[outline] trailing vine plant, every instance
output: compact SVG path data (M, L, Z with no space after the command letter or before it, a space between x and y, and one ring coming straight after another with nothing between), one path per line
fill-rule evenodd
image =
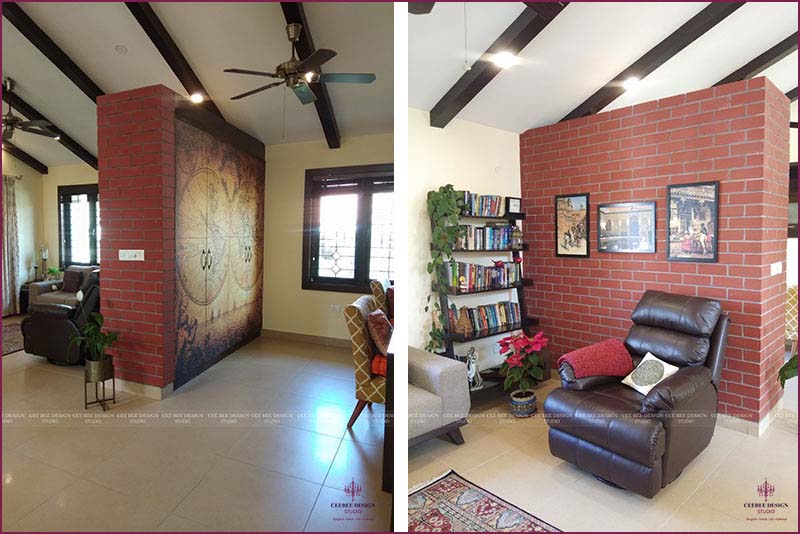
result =
M454 262L452 255L458 238L464 236L464 229L458 225L459 219L464 203L462 194L454 189L453 185L448 184L435 191L429 191L427 199L427 211L431 221L432 228L431 251L431 259L427 264L427 272L431 275L433 293L428 295L425 309L426 313L432 308L439 318L439 325L434 319L432 323L426 350L432 351L443 346L444 340L444 331L443 326L447 320L447 310L443 310L438 299L431 299L436 294L444 294L447 290L447 285L443 270L445 262Z

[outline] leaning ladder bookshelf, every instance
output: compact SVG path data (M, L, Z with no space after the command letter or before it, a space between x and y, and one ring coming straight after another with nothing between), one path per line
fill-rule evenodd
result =
M438 353L442 356L463 361L456 353L454 345L469 343L481 339L522 330L528 336L534 335L533 328L539 325L539 319L528 315L525 296L525 287L534 285L531 278L522 278L521 280L508 286L474 290L461 290L457 288L450 288L446 291L436 291L435 285L431 288L438 295L440 307L444 312L445 320L441 321L444 332L443 341L443 351ZM521 321L501 327L475 331L472 336L466 337L452 331L447 311L450 306L450 302L454 297L507 291L515 289L520 310ZM524 213L509 213L499 216L459 215L459 221L507 222L509 226L513 227L526 218ZM521 257L521 252L528 250L528 245L524 242L521 247L497 249L455 249L454 254L508 254L514 262ZM502 384L503 380L498 367L480 371L483 378L483 388L470 391L474 393L494 388ZM550 377L550 362L545 357L545 371L543 381ZM446 277L445 273L438 271L436 277ZM435 222L431 220L432 228Z

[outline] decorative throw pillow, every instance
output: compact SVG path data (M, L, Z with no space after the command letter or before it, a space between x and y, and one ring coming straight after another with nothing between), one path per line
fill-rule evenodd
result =
M652 353L648 352L634 370L622 380L622 383L634 389L643 395L647 395L652 388L666 378L676 373L680 369L655 357Z
M67 270L63 272L63 279L64 283L62 291L69 293L76 293L81 287L83 280L83 273L79 271Z
M375 354L370 363L370 370L372 375L382 376L386 377L387 367L387 357L382 354Z
M379 309L370 313L367 319L367 325L370 336L376 347L381 354L387 354L388 350L388 346L392 336L393 328L386 315L383 311Z
M394 319L394 287L392 284L386 291L387 304L388 314L389 319L392 320Z

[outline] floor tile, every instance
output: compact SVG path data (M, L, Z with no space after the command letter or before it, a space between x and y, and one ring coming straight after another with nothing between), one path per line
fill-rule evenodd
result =
M291 391L297 395L320 400L344 404L348 404L355 400L355 384L354 379L345 380L322 375L317 375L312 372L296 376L291 384Z
M220 459L201 482L175 510L174 515L194 520L220 530L247 531L301 531L306 523L321 488L316 484L228 459Z
M373 405L364 409L354 424L352 428L346 430L344 434L344 439L378 446L382 446L385 429L385 406L380 404L373 403Z
M293 427L337 437L342 437L346 430L347 423L356 403L355 398L348 404L342 404L295 395L291 393L285 393L278 396L270 406L270 412L282 424Z
M305 527L305 532L385 532L390 530L392 505L392 495L379 490L367 488L362 490L360 495L354 496L348 496L343 490L324 487L317 500L311 515ZM354 504L362 505L358 507L342 507Z
M337 489L341 489L351 482L361 485L363 488L380 489L382 482L383 448L353 441L343 440L341 444L325 481L325 486Z
M4 530L19 520L53 495L76 480L75 476L27 457L17 452L3 453L2 520Z
M213 532L217 530L210 527L182 517L170 514L155 530L155 532Z

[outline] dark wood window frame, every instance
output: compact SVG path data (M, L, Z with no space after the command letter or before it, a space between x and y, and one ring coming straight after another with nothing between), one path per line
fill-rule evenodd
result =
M371 201L373 193L394 191L394 167L392 163L381 164L315 169L306 169L305 177L303 244L302 269L302 289L355 293L369 293L369 272L371 233ZM356 224L355 261L354 279L343 279L317 276L318 268L320 197L335 194L349 194L358 193L358 211Z
M96 212L98 205L98 201L99 191L98 184L83 184L81 185L58 186L57 192L58 196L59 253L59 262L62 269L70 265L99 265L99 259L97 256L97 216ZM64 218L69 219L69 210L64 211L65 217L62 218L62 207L69 203L66 197L85 194L89 197L90 203L90 228L94 238L90 242L90 263L84 263L76 262L71 260L71 236L64 233Z

